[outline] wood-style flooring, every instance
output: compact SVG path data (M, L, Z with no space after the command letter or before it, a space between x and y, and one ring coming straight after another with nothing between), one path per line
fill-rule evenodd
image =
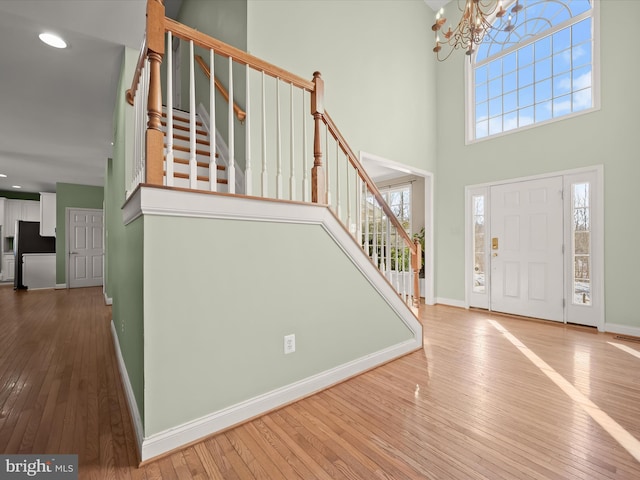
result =
M640 440L640 359L608 342L619 343L640 352L640 344L586 329L441 306L419 308L425 339L423 349L291 405L138 468L134 435L121 385L110 332L111 308L104 305L101 288L15 292L4 285L0 290L0 453L78 453L81 479L337 479L640 479L640 463L577 403L488 321L494 319L634 438Z

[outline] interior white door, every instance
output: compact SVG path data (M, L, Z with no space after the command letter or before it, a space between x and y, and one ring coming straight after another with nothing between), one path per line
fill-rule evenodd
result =
M563 181L561 176L542 179L492 186L490 192L491 212L490 216L491 232L490 254L491 270L491 310L563 322L564 309L563 241L563 202L562 197Z
M103 285L103 210L70 209L69 212L67 233L69 249L68 262L68 276L70 288L94 286Z

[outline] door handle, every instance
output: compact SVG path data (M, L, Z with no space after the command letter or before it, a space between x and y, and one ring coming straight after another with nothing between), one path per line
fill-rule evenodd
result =
M492 245L492 250L497 250L498 248L498 239L497 237L493 237L491 241Z
M77 252L69 252L70 255L76 255L79 253Z

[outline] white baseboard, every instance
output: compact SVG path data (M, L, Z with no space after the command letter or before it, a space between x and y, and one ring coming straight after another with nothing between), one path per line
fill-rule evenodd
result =
M55 289L65 289L67 288L67 284L65 283L61 283L63 284L57 284L55 285Z
M111 331L118 363L118 366L128 405L135 431L138 453L142 451L144 432L142 421L135 398L126 367L119 344L119 343L116 329L112 319L111 324Z
M467 308L465 301L452 299L441 297L436 297L435 302L436 304L440 304L457 307L462 308Z
M631 336L640 337L640 327L636 327L632 326L616 324L608 323L604 323L604 331L606 332L618 334L623 335L627 335Z
M326 371L300 381L264 394L184 424L150 436L143 440L141 450L141 460L146 461L170 451L198 440L230 427L249 420L274 409L310 395L417 349L421 347L421 339L412 339Z
M112 298L107 296L106 292L104 292L104 300L106 305L112 305L113 303L113 302Z

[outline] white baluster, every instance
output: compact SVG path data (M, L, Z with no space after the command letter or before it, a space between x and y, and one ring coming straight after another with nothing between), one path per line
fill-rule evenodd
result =
M261 192L262 197L266 198L268 195L268 183L267 160L267 134L266 111L265 75L263 70L262 75L262 155Z
M246 101L245 134L246 149L245 182L245 195L252 195L252 179L251 156L251 144L250 125L251 117L249 112L250 110L250 68L248 64L246 66L246 89L245 93Z
M376 214L377 208L375 198L372 203L373 207L372 217L373 227L373 240L372 244L373 248L373 253L372 257L373 261L377 268L379 268L377 247L378 243L378 224L376 218Z
M146 131L148 120L148 114L146 100L148 97L150 78L150 63L147 59L144 63L143 86L142 90L143 94L140 99L141 117L144 119L142 124L140 157L139 162L136 185L137 185L146 181Z
M340 167L339 156L340 148L339 143L336 138L336 199L336 214L339 220L342 220L341 201L340 174Z
M347 226L350 233L355 236L356 230L352 225L351 204L351 187L349 179L350 175L349 173L350 169L350 163L348 159L349 158L345 158L345 162L346 178L345 182L346 184L347 208Z
M282 160L281 137L281 124L280 101L280 79L276 77L276 143L276 156L277 160L276 181L276 198L281 199L283 198Z
M302 188L303 194L303 202L310 202L309 187L308 169L307 150L307 118L305 104L306 106L305 90L302 88L302 131L303 129L302 143L303 174Z
M402 294L406 301L407 295L407 284L406 269L405 265L406 259L405 252L406 254L406 247L403 241L402 244L402 248L401 255L402 261L403 283L403 287Z
M173 61L172 54L173 50L172 45L172 34L169 30L167 41L168 45L167 50L167 104L166 113L167 123L165 135L166 143L166 168L165 185L170 186L174 186L174 163L173 140Z
M197 172L196 141L196 121L195 88L194 59L194 45L193 40L190 40L189 70L190 80L189 89L190 107L189 111L190 125L190 155L189 159L190 173L189 177L191 189L197 189Z
M126 173L127 177L126 180L128 183L129 189L127 193L127 197L135 189L137 177L138 164L140 155L140 151L142 136L142 130L141 126L142 120L140 114L140 87L134 99L134 125L135 129L134 140L134 149L133 164L129 166L131 168ZM142 81L142 76L138 86L139 88ZM141 76L143 75L144 71L142 71Z
M215 52L210 48L209 65L210 63L209 94L209 140L210 144L209 165L209 181L210 191L217 191L217 168L216 155L217 151L216 136L216 110L215 69Z
M386 225L384 212L380 206L380 247L379 264L379 268L382 273L386 278L386 267L385 262L386 258L385 245L385 227Z
M295 200L296 183L295 182L295 157L294 138L295 134L294 121L294 98L293 94L294 88L293 83L290 83L290 180L289 184L290 196L290 200Z
M400 280L401 270L399 264L398 240L398 232L396 228L395 242L394 251L394 260L396 280L396 290L399 294L400 290L400 283L399 285Z
M329 135L328 128L325 124L325 149L326 155L325 170L326 196L326 200L328 206L331 207L332 200L331 189L330 175L329 142Z
M228 136L229 165L228 178L228 193L235 194L235 149L234 142L235 144L234 117L234 96L233 73L233 60L230 55L228 60L229 76L229 80L228 93L229 97L228 106L228 125L229 129Z
M356 188L358 192L358 209L356 212L357 216L358 228L358 235L356 238L360 241L363 249L366 244L365 241L365 235L367 235L369 222L367 220L367 206L366 195L363 195L362 188L362 179L361 181L360 176L356 171ZM364 214L364 219L362 218Z
M386 270L388 279L391 280L391 238L390 234L391 226L390 218L386 215L386 254L385 258L386 262Z

